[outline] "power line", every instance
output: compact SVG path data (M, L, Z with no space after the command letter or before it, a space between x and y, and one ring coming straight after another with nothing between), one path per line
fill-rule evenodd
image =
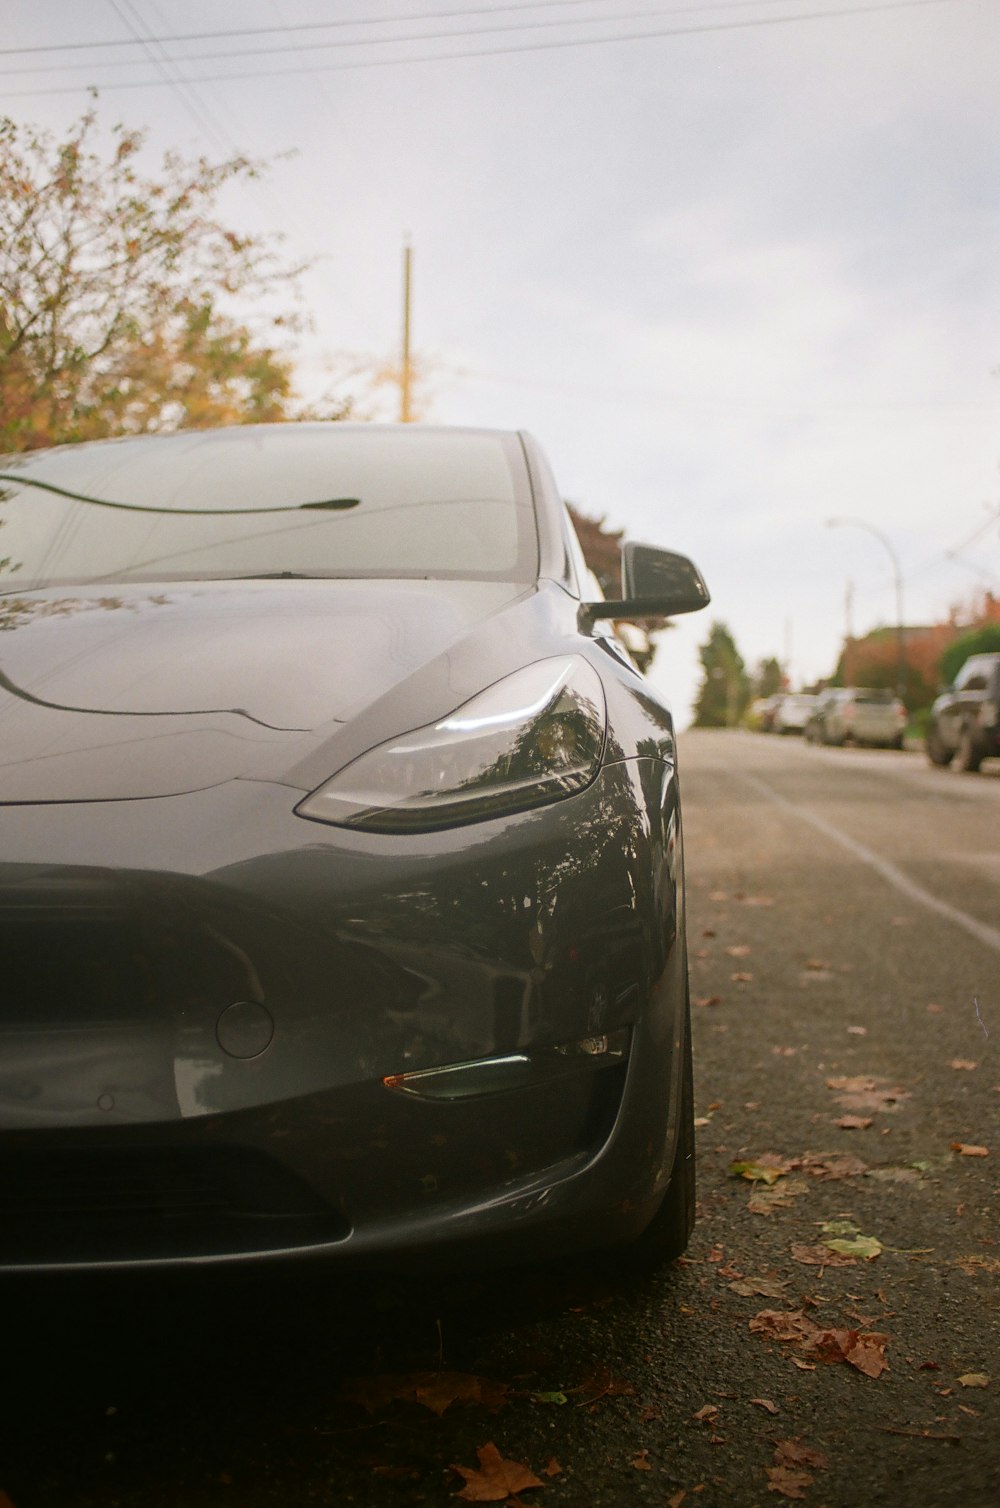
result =
M511 56L537 52L656 40L670 37L687 36L789 25L818 20L862 16L878 13L953 4L957 0L886 0L874 5L843 7L806 13L680 28L666 28L594 38L573 38L497 48L477 49L385 59L377 59L274 70L256 70L197 76L200 83L238 82L264 78L273 79L319 73L349 71L435 62ZM96 84L58 86L7 92L7 98L35 97L76 93L85 88L106 91L160 87L165 81L160 78Z
M419 21L457 18L463 16L494 15L499 11L550 9L559 6L575 6L593 4L595 0L515 0L509 4L405 14L381 17L342 18L321 22L290 23L276 26L233 29L166 35L146 39L157 42L194 41L332 29L336 28L408 23ZM57 51L73 51L136 45L135 41L118 38L101 41L38 44L29 46L0 48L0 55L9 55Z
M628 21L645 21L663 15L703 15L704 5L670 5L644 11L615 11L607 15L590 15L567 21L564 17L546 21L521 21L438 32L401 32L394 36L372 36L368 38L341 38L328 42L308 42L309 53L361 47L382 47L410 42L440 42L468 36L491 36L504 32L538 32L566 26L610 26ZM285 46L227 48L211 53L157 53L166 62L192 63L244 57L272 57L279 53L306 53L302 43L290 40ZM94 62L80 63L32 63L0 69L0 74L62 74L94 68ZM780 5L788 0L723 0L715 9L744 9L748 6ZM139 60L134 57L117 57L100 62L101 68L134 68ZM144 39L157 44L190 41L184 35ZM276 27L261 27L261 32L271 33Z

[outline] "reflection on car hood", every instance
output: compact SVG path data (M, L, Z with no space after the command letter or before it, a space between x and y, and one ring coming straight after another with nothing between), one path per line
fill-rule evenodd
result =
M345 580L291 580L63 589L0 597L0 803L118 799L176 794L237 777L274 779L306 757L336 731L519 595L524 588L508 583Z

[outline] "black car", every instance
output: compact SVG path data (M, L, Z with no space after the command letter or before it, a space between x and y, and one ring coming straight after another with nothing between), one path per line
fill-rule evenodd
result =
M579 547L543 456L530 436L498 431L330 424L258 426L65 446L0 460L0 956L0 1269L63 1269L294 1256L368 1262L485 1252L493 1259L633 1241L652 1260L679 1255L693 1223L693 1113L680 806L672 715L614 639L610 619L691 612L709 601L701 576L682 555L627 545L621 601L588 601Z
M926 752L932 764L944 766L954 761L956 768L968 772L977 772L984 758L1000 756L1000 653L970 655L960 670L951 688L939 695L932 706L925 739Z

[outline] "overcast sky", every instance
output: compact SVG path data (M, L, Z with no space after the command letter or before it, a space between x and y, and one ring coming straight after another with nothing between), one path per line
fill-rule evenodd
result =
M265 184L234 187L224 205L234 227L284 232L289 255L319 259L304 284L316 329L298 350L303 387L318 392L349 352L386 361L398 347L402 238L413 239L415 347L433 368L428 420L529 428L547 449L565 496L630 535L691 553L709 581L714 605L666 635L653 675L685 720L697 681L696 652L714 615L728 624L746 661L787 657L795 684L832 672L849 614L856 633L896 619L892 559L877 537L859 526L825 528L831 515L859 518L888 537L903 571L907 622L930 622L988 585L1000 591L1000 178L1000 4L995 0L943 0L893 5L864 0L687 0L560 0L538 5L437 0L8 0L0 56L3 111L60 130L86 106L85 84L101 86L100 118L149 128L149 148L276 158ZM211 40L34 53L10 49L229 31Z

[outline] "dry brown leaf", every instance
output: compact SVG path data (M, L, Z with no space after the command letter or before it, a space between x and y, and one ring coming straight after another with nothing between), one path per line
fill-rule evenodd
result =
M810 1469L826 1470L829 1466L829 1457L823 1452L804 1444L797 1438L773 1442L775 1446L773 1460L776 1465L804 1467Z
M958 1267L968 1276L973 1276L983 1273L991 1275L1000 1275L1000 1259L974 1254L955 1258L952 1264Z
M952 1151L956 1152L963 1156L984 1157L989 1156L989 1151L987 1147L956 1142L952 1142L950 1145Z
M837 1180L864 1174L868 1171L868 1165L860 1158L853 1154L806 1153L792 1165L819 1179Z
M781 1466L766 1467L768 1479L768 1490L793 1500L804 1500L804 1490L813 1484L814 1478L810 1473Z
M504 1459L494 1444L490 1442L476 1450L481 1469L469 1469L453 1463L450 1469L463 1478L466 1485L455 1495L461 1499L472 1502L502 1502L527 1489L545 1486L524 1464Z
M771 1415L777 1415L780 1411L773 1401L765 1398L750 1398L750 1403L761 1408Z
M844 1109L850 1111L881 1111L895 1108L898 1104L911 1097L910 1093L897 1086L889 1086L887 1081L867 1075L830 1077L826 1081L826 1086L837 1093L837 1103Z
M955 1070L963 1070L970 1071L975 1070L978 1066L978 1062L970 1060L955 1058L950 1061L948 1066Z
M731 981L735 982L748 983L753 981L753 974L745 971L735 971L730 976Z
M403 1374L384 1374L345 1380L339 1390L339 1397L358 1404L373 1414L395 1402L419 1403L440 1417L454 1403L481 1404L495 1412L506 1402L507 1386L472 1374L454 1372L450 1373L418 1372Z
M654 1468L647 1458L649 1453L647 1448L643 1448L638 1453L631 1461L631 1465L635 1470L650 1471Z
M786 1280L781 1280L774 1277L750 1277L728 1283L729 1290L743 1296L761 1296L775 1298L781 1298L784 1290L788 1285Z
M836 1120L834 1124L840 1129L849 1130L859 1130L868 1129L873 1123L872 1117L865 1117L854 1115L846 1115Z
M834 1267L850 1265L856 1265L856 1259L836 1252L822 1245L793 1244L790 1250L794 1260L804 1265L811 1265L823 1267Z
M562 1473L563 1469L558 1461L555 1457L551 1457L541 1473L550 1479Z
M989 1375L984 1373L967 1373L958 1377L958 1382L962 1387L971 1388L986 1388L990 1381Z
M806 960L804 967L806 970L815 971L828 971L832 969L832 961L812 958Z
M736 898L743 904L753 907L769 907L775 905L775 900L773 896L767 895L741 895Z
M747 944L727 945L725 949L726 954L734 958L740 958L748 956L752 953L752 947Z
M695 997L694 1001L695 1007L708 1007L717 1005L722 1003L722 997L716 994L703 997Z
M691 1416L695 1421L702 1422L714 1423L717 1418L720 1411L717 1405L709 1404L705 1404Z
M824 1328L816 1326L802 1311L782 1311L766 1310L749 1320L750 1330L772 1340L797 1344L804 1354L823 1362L845 1361L866 1375L877 1379L888 1367L884 1354L889 1338L884 1334L853 1329Z
M667 1508L680 1508L687 1494L686 1489L682 1489L674 1494L668 1499Z
M797 1055L798 1049L794 1047L782 1046L772 1047L772 1054L777 1056L788 1057Z

